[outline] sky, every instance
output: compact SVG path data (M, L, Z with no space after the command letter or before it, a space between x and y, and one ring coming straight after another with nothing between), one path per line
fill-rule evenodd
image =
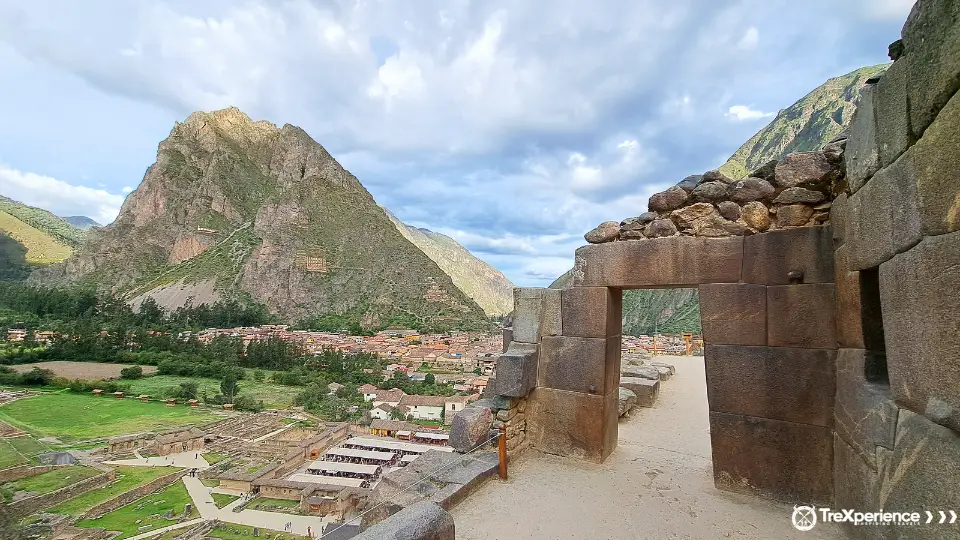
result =
M237 106L254 119L301 126L364 184L377 201L405 222L449 235L522 286L545 286L572 266L574 249L584 244L583 234L601 222L644 213L648 197L690 175L716 168L776 114L833 76L887 61L887 45L897 39L913 0L548 0L419 0L415 2L363 0L102 0L86 2L0 0L0 194L64 215L85 215L107 225L156 157L157 143L193 111Z

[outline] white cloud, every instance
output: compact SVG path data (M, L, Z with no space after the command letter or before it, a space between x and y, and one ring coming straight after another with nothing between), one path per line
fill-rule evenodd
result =
M759 42L759 33L757 27L749 27L737 44L738 48L746 50L750 50L755 49Z
M124 200L123 196L109 193L105 190L73 185L50 177L28 172L22 172L0 164L0 194L28 205L42 208L60 216L75 215L85 215L102 224L108 224L115 219Z
M129 186L124 186L121 190L121 191L123 194L127 194L133 191L134 188L133 188Z
M775 113L756 110L752 109L748 106L740 105L735 105L730 107L726 115L727 117L739 122L754 120L773 117Z
M916 0L860 0L860 5L863 12L868 18L876 20L898 20L902 21L907 15L914 4Z

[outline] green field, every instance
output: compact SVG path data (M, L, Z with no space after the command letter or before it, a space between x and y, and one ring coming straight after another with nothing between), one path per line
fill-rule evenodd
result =
M101 528L111 531L118 531L122 533L113 540L119 540L175 524L184 511L186 504L192 502L184 484L178 481L172 484L159 493L151 494L136 501L98 518L81 520L76 525L80 527L93 528ZM190 519L199 515L196 508L191 507ZM162 516L172 509L174 519L168 519ZM152 529L137 530L148 525L152 525Z
M270 511L284 513L296 513L300 506L300 501L259 497L247 505L246 508L255 510Z
M117 468L117 480L106 486L86 493L66 501L48 511L52 513L77 516L96 506L132 489L147 483L157 478L179 470L172 467L134 467L122 466Z
M25 463L26 463L26 459L18 453L16 449L5 439L0 439L0 469L4 469Z
M31 477L0 484L0 495L7 503L11 502L15 493L21 491L30 492L38 495L48 493L75 483L81 480L100 474L98 470L90 467L78 466L71 466L53 470Z
M0 420L39 437L53 436L67 443L71 442L138 432L168 429L182 425L208 422L219 418L210 411L179 407L168 407L158 402L143 403L133 399L115 399L111 397L95 397L84 394L74 394L63 391L18 400L0 408Z
M198 394L202 395L205 391L210 398L220 393L220 381L216 379L187 377L168 375L156 375L136 380L130 381L131 393L135 395L144 394L156 397L165 397L168 390L179 387L180 383L190 381L198 383ZM304 388L280 385L268 382L258 382L248 378L239 382L240 389L242 394L264 402L265 407L283 409L291 406L294 398Z
M223 540L250 540L253 536L253 528L248 526L226 523L227 530L223 530L218 526L204 535L208 538L217 538ZM301 536L271 530L261 529L261 538L278 538L282 540L298 540L304 538ZM241 531L237 534L229 529Z
M0 230L4 231L26 248L26 261L33 263L46 264L60 262L72 255L73 251L69 246L63 244L55 238L3 211L0 211Z
M232 495L216 493L212 493L211 495L217 507L218 508L222 508L239 499L239 497Z
M29 435L25 435L19 437L0 439L0 470L18 465L29 463L37 464L36 455L47 451L50 449Z

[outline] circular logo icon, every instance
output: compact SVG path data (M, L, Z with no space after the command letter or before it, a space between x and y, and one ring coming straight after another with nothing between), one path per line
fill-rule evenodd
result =
M792 523L795 528L800 531L810 531L815 527L817 520L815 507L809 506L795 506L792 515Z

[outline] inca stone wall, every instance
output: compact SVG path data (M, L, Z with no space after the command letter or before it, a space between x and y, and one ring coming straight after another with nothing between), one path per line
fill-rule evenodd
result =
M848 188L835 202L832 212L836 245L837 335L839 344L835 424L835 486L837 507L892 511L957 510L960 506L960 362L960 174L960 2L945 0L918 0L897 42L889 48L895 61L881 79L868 87L854 117L845 156ZM960 529L923 526L901 528L894 533L883 527L850 527L850 534L857 538L960 538Z

